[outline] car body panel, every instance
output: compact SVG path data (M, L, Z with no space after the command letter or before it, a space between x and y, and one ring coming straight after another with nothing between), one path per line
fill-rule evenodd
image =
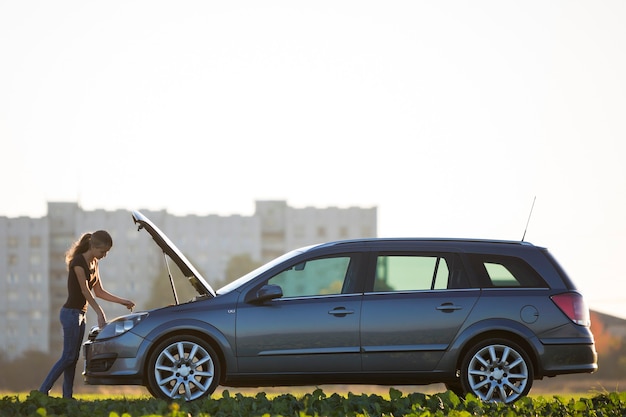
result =
M555 295L577 292L574 284L546 249L524 242L459 239L360 239L327 243L294 250L215 292L163 233L139 212L133 212L133 220L146 228L166 255L172 258L201 295L190 302L148 311L147 316L121 335L107 339L94 333L85 344L85 381L90 384L146 384L154 348L163 340L188 336L204 341L216 351L221 367L220 384L228 386L304 385L329 383L398 384L459 383L458 372L463 360L474 346L487 339L512 340L531 359L534 378L580 372L594 372L597 368L597 355L590 328L573 322L550 298ZM411 290L380 287L381 277L377 260L384 256L430 257L437 258L430 289ZM519 259L540 277L529 281L538 283L538 287L497 287L485 281L485 267L475 263L484 254L498 258L507 257ZM322 287L332 273L314 267L344 260L349 263L333 283L331 293L293 293L292 279L302 270L305 286ZM445 259L447 268L442 273L448 283L439 288L439 259Z
M445 351L453 341L460 328L470 313L479 296L479 291L475 290L459 291L420 291L401 293L366 293L364 299L361 326L361 334L363 359L363 371L426 371L434 369Z
M242 303L237 310L237 353L240 372L257 373L271 371L275 373L346 372L357 372L361 369L359 327L361 311L362 295L348 294L339 296L313 297L290 299L281 299L259 305Z

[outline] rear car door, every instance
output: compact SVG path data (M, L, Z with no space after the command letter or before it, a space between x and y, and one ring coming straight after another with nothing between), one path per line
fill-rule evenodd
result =
M370 263L374 268L374 277L364 295L361 320L362 367L364 372L423 371L432 370L455 337L480 295L479 290L470 289L466 273L458 253L402 252L374 252Z
M237 349L239 372L244 373L266 373L273 374L353 372L360 370L359 326L361 313L362 291L357 291L361 254L341 254L312 259L294 265L276 274L267 280L267 284L281 286L284 297L259 304L241 303L237 310Z

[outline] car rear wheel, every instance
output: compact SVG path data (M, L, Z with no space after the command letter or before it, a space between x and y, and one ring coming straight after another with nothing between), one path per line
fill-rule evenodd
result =
M490 339L477 344L469 350L463 360L461 368L461 384L464 392L473 394L484 401L511 403L528 394L533 383L533 371L532 364L524 350L515 343L502 339Z
M464 392L461 384L460 381L458 382L451 382L445 383L445 385L446 389L453 392L458 396L464 396L465 392Z
M176 399L180 398L191 401L210 395L217 387L220 377L220 365L217 355L210 345L203 340L194 336L175 336L160 343L153 352L149 360L148 379L148 389L154 397L166 399Z

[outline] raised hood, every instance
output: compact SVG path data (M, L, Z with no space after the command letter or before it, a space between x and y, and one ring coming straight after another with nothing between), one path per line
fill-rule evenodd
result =
M140 211L133 211L132 216L135 223L139 226L139 230L143 228L148 232L156 243L161 249L178 267L199 294L209 296L215 297L215 292L202 276L189 261L169 239L166 235L145 216Z

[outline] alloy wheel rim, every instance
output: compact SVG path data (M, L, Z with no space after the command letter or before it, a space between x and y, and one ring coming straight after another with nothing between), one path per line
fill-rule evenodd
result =
M522 355L514 349L505 345L487 345L474 354L468 366L468 381L472 392L484 401L510 403L520 397L525 390L529 377L528 365Z
M184 398L187 402L196 399L204 395L209 389L214 377L214 363L209 353L200 345L193 342L180 341L167 346L157 357L154 370L155 380L159 388L170 399Z

